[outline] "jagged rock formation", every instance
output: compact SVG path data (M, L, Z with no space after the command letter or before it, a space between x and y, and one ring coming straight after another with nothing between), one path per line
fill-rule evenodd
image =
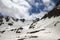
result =
M44 15L46 16L44 16L40 19L44 19L48 17L49 18L53 17L57 17L60 16L60 10L59 6L60 4L60 0L59 1L54 9L47 14ZM58 10L58 8L59 8L59 9Z

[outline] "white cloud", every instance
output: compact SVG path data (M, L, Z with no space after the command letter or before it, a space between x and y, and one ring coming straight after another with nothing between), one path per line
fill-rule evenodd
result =
M46 14L47 12L48 14L48 12L40 10L41 12L38 14L33 14L30 16L29 17L29 12L27 11L31 8L30 4L27 4L29 3L24 0L20 0L20 2L16 3L11 2L10 0L2 0L2 2L5 6L9 8L8 11L3 9L5 11L2 11L4 16L5 14L9 16L15 17L21 19L19 18L24 18L28 20L34 19L39 17L40 18ZM48 11L52 10L54 6L55 6L53 2L50 1L52 0L42 0L45 6L48 6L44 8L44 10L48 10ZM34 5L34 0L32 1L33 0L28 0L30 3ZM48 4L51 3L52 5L52 6ZM39 5L37 4L39 3L35 4L35 5ZM16 2L16 0L14 1ZM12 10L12 11L11 12L11 10ZM5 12L5 13L4 14L4 12Z
M45 3L50 3L52 1L50 0L42 0L44 4Z

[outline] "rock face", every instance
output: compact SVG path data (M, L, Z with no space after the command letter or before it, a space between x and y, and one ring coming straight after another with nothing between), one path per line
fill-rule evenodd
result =
M18 19L13 18L8 16L0 16L0 40L60 40L60 9L59 4L60 6L60 0L58 4L57 4L56 8L54 8L51 12L50 10L49 14L47 14L43 17L41 18L43 19L36 18L38 19L32 20ZM54 14L54 15L53 16L53 14Z
M60 6L60 1L59 1L54 9L47 14L44 14L46 15L41 18L42 19L49 17L47 18L56 17L60 16L60 9L59 4Z

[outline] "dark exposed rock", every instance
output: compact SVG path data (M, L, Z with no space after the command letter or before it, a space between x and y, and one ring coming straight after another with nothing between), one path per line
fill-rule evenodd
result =
M3 23L3 18L4 18L1 14L0 19L0 26L5 23Z
M12 31L14 31L14 29L9 30Z
M18 28L16 32L17 33L21 33L21 32Z
M9 20L9 17L7 17L9 16L5 17L6 22L10 21Z
M12 23L8 23L9 26L12 26L14 24Z
M17 29L19 30L23 30L23 28L21 27L19 28Z
M57 6L60 5L60 0L59 1L54 9L47 14L46 14L40 19L44 19L48 17L48 18L60 16L60 9L57 9Z
M52 11L47 14L43 17L40 19L44 19L48 17L48 18L60 16L60 9L53 9Z
M40 30L36 31L29 32L30 34L40 32L38 31Z
M41 19L37 18L34 20L33 19L33 23L30 25L29 29L34 28L36 27L34 27L35 25L33 24L37 22Z
M16 22L20 19L17 19L11 18Z
M0 23L3 23L3 19L0 19Z
M41 19L37 18L36 17L36 21L39 21Z
M36 28L34 26L36 25L31 24L29 28L29 29L34 28Z
M22 39L16 39L19 40L24 40L24 38Z
M34 28L36 27L30 26L29 29Z
M3 23L0 23L0 27L2 24Z
M31 36L28 38L38 38L38 36Z
M2 31L0 31L0 33L4 33L6 31L4 30Z
M12 29L9 31L16 31L18 29Z
M9 31L16 31L16 33L20 33L21 32L19 31L24 29L21 27L17 29L12 29Z
M46 30L45 29L41 29L39 30L34 31L30 32L27 32L31 34L33 33L36 33L42 31Z
M25 19L20 19L20 21L25 22Z
M56 26L59 22L60 24L60 21L58 21L53 25Z
M22 33L20 31L16 31L16 33Z
M0 19L1 24L3 21L3 19Z
M35 18L37 19L33 20L33 24L34 23L40 20L39 18Z
M17 29L16 33L20 33L22 32L20 31L24 29L21 27Z
M17 33L22 33L20 32L24 29L21 27L19 28L12 29L9 31L13 31Z

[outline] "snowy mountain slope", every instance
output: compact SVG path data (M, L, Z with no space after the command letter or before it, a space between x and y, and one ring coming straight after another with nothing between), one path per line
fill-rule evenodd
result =
M58 5L57 6L53 11L48 14L45 14L48 16L45 16L41 19L37 18L36 20L28 20L18 19L11 17L7 16L9 17L5 16L0 16L0 40L56 40L60 39L60 10L59 6L60 4ZM55 11L55 15L51 15L54 14ZM57 10L58 10L58 11L57 12Z
M59 17L56 17L54 18L52 17L51 19L46 18L45 20L44 19L37 22L37 24L35 24L34 28L31 28L31 29L28 28L31 26L32 23L32 21L31 21L28 23L26 20L24 23L20 21L17 22L15 22L16 21L10 20L10 22L4 22L5 23L0 26L0 40L17 40L17 39L21 39L21 38L25 40L32 40L33 39L33 40L37 40L37 39L40 40L41 39L41 40L50 40L51 39L51 40L57 40L58 38L60 38L60 32L59 32L59 29L60 29L59 25L60 25L60 16ZM13 22L13 25L11 26L8 25L8 23L10 23ZM38 36L36 39L34 36ZM27 24L25 25L25 22L27 23ZM33 36L32 38L29 37ZM30 25L29 23L31 23ZM21 28L21 27L23 27ZM7 36L7 35L9 35ZM54 35L52 36L52 35ZM57 24L56 23L57 23ZM29 25L28 24L29 24ZM56 24L56 25L55 24ZM54 26L55 25L55 26ZM35 32L35 33L34 33ZM43 38L44 38L44 39Z
M57 17L51 17L50 19L48 16L47 18L38 21L35 21L35 22L30 20L25 20L25 22L23 22L19 20L18 21L13 21L16 20L16 19L13 20L12 18L8 17L9 18L9 21L7 23L5 17L4 18L2 17L1 18L3 18L3 22L5 23L0 26L0 40L19 40L20 39L21 40L22 39L23 40L24 39L24 40L56 40L60 38L60 26L59 25L60 25L60 16ZM13 25L12 26L8 25L8 23L13 23ZM32 26L32 28L29 29L30 26ZM7 35L9 35L7 36ZM33 23L33 24L32 23ZM32 25L31 24L32 24ZM9 37L8 37L9 36Z

